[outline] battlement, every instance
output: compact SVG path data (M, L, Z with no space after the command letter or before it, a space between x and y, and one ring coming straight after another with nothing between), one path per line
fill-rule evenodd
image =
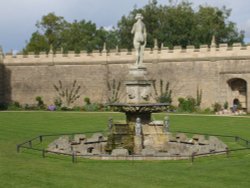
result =
M53 65L68 64L66 65L75 64L104 64L108 63L110 64L129 63L134 62L135 56L135 51L129 51L126 49L117 49L115 50L111 50L107 53L105 49L103 52L95 51L91 53L87 53L86 51L81 51L80 53L76 53L71 51L65 54L60 52L52 53L48 53L42 52L39 54L34 54L32 51L27 54L17 54L8 53L3 56L3 63L9 66L18 64L21 65L35 64L40 65L46 64ZM153 48L155 49L146 48L144 54L144 62L155 62L182 61L199 60L203 60L214 61L222 59L250 59L250 46L243 46L239 43L237 43L230 46L226 44L220 44L217 46L213 45L210 47L207 45L201 45L200 48L196 48L193 46L188 46L184 49L179 46L175 46L172 50L163 46L161 49Z

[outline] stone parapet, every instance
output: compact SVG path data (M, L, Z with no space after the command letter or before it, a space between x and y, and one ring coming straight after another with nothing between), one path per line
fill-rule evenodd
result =
M0 61L0 103L4 102L4 67L2 63Z
M79 64L107 64L131 63L135 61L135 52L124 49L119 50L111 50L108 52L99 52L95 51L91 53L88 53L84 51L77 53L71 51L66 54L59 52L54 53L56 54L42 52L39 54L35 54L31 52L25 55L23 54L15 54L9 53L2 57L4 59L4 63L10 65L14 63L16 64L25 65L33 64L40 65L62 65L66 64L70 65ZM146 49L144 53L144 62L147 63L151 62L178 61L203 60L213 61L217 59L250 59L250 46L243 46L237 43L230 46L226 44L220 44L217 46L209 47L206 45L201 45L200 48L196 48L193 46L187 46L187 48L182 48L179 46L177 46L172 49L167 48L157 49ZM1 56L0 59L1 62Z

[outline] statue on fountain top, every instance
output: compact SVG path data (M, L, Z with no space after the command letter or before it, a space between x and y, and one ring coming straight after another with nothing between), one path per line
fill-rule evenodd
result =
M135 49L136 59L136 64L135 62L136 67L138 67L142 66L143 60L144 51L146 44L146 38L147 36L145 24L142 22L143 16L139 13L138 13L135 18L137 21L138 22L134 23L131 33L134 34L133 44Z

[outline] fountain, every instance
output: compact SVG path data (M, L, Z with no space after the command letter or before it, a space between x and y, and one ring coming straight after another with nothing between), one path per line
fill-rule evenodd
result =
M144 147L149 147L158 146L159 144L158 140L168 141L167 134L164 134L163 121L152 121L151 114L154 112L164 112L167 108L168 104L164 103L159 104L153 103L153 100L151 92L152 88L152 80L147 79L147 68L143 64L143 54L146 43L146 29L144 24L142 21L143 18L141 14L137 14L136 17L137 21L134 25L131 32L134 34L134 40L133 40L135 51L136 56L136 60L135 64L129 68L129 73L125 82L126 90L126 103L122 104L120 103L110 104L110 106L117 111L126 113L126 121L124 124L116 123L112 124L113 129L111 131L110 142L108 142L108 148L114 149L117 147L128 149L130 154L141 154ZM109 143L114 143L112 146ZM128 142L132 143L134 144L128 144Z
M109 135L106 137L99 133L94 134L91 138L86 138L86 136L81 134L75 135L73 140L71 140L67 137L61 137L50 144L47 151L73 153L71 152L87 157L98 159L122 159L130 159L135 156L139 159L179 159L188 158L194 154L206 154L208 155L219 152L224 152L228 149L226 145L215 136L206 137L203 135L195 135L191 138L189 138L183 133L172 134L169 130L169 119L167 116L162 120L152 121L151 113L162 112L166 111L168 107L168 103L154 103L152 95L152 87L153 81L148 79L147 74L147 69L143 62L143 54L146 43L146 29L144 24L142 21L143 18L141 14L137 14L136 17L137 21L134 25L132 31L134 35L134 45L136 57L136 63L130 67L128 75L125 81L126 91L126 103L114 103L109 105L115 110L126 114L126 121L114 121L111 117L108 124L109 130Z

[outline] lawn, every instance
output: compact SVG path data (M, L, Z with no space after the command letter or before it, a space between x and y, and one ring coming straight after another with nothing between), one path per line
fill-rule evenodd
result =
M193 165L189 160L177 161L99 161L82 159L75 164L71 163L71 158L52 155L42 159L40 152L28 151L16 152L16 144L20 143L28 139L42 134L59 133L66 133L92 131L105 130L110 116L116 119L123 119L124 115L117 113L74 113L66 112L62 113L58 112L0 112L0 187L7 188L16 187L20 188L39 187L61 187L118 187L116 188L125 187L153 187L179 187L208 188L225 187L229 188L242 187L250 187L250 150L231 153L229 159L225 155L196 159ZM250 140L250 118L220 117L184 116L170 115L171 130L175 131L178 130L194 132L229 135L237 135ZM163 114L158 114L153 117L159 119L163 119Z

